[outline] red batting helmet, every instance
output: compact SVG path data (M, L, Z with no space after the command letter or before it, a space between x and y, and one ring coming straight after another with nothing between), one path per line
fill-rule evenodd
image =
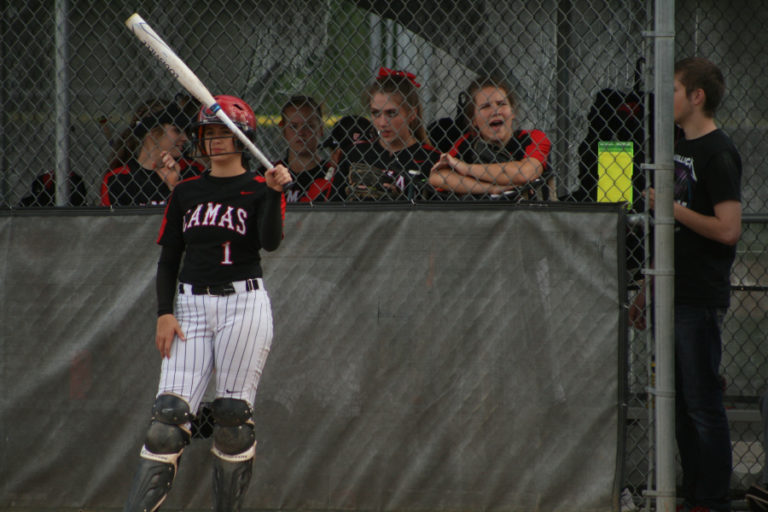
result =
M245 135L252 139L255 134L256 126L256 117L250 106L243 100L237 97L229 95L217 95L214 98L221 109ZM214 111L209 108L202 106L198 114L194 131L196 137L195 144L203 156L207 155L202 144L203 126L216 124L223 125L223 121L216 116ZM238 140L235 144L242 149Z

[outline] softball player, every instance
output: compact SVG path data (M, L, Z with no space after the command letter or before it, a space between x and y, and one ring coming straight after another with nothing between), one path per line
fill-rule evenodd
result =
M210 170L180 183L175 187L167 204L158 239L162 248L157 271L158 312L156 345L162 357L160 381L151 420L140 456L140 462L124 511L156 511L166 497L178 469L179 456L190 441L190 419L198 408L211 376L215 374L216 397L213 403L213 485L215 510L219 512L239 510L249 481L256 444L252 416L252 406L273 335L271 307L263 282L259 250L276 250L281 242L285 205L283 186L291 181L288 170L280 164L260 177L248 171L242 145L211 111L203 107L198 115L196 126L196 147L210 162ZM234 96L217 96L217 103L245 133L252 136L256 126L255 115L248 104Z
M430 183L438 190L455 193L466 198L522 199L532 189L528 186L541 178L547 167L551 142L541 130L518 130L514 128L516 117L516 101L509 85L493 77L479 78L471 83L466 93L469 100L465 105L464 120L472 129L458 140L450 151L441 155L440 159L430 172Z
M375 132L374 136L360 139L344 154L333 184L337 196L346 200L419 199L431 195L426 187L431 167L436 163L440 155L430 144L423 120L422 107L418 93L419 86L413 74L403 71L380 68L378 76L367 88L363 96Z
M331 179L335 169L328 161L324 161L320 153L323 130L323 115L321 106L312 96L296 95L290 97L281 110L281 119L279 123L283 137L288 146L285 158L281 161L291 172L294 183L286 193L286 201L306 203L327 201L331 190Z

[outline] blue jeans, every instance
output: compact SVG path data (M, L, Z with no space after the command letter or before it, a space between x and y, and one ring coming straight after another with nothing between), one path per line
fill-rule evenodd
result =
M723 403L723 396L719 373L722 349L721 344L721 329L726 310L720 308L675 304L675 376L676 398L676 437L682 463L683 477L682 493L687 507L699 506L719 511L730 511L729 491L732 466L729 426Z
M760 407L763 426L763 437L764 461L762 476L762 482L763 486L768 488L768 390L762 396L760 402Z

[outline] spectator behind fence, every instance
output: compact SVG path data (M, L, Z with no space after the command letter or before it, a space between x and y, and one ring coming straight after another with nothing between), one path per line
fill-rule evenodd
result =
M514 130L517 104L510 87L501 80L490 77L479 79L471 83L467 91L468 99L465 108L465 117L470 130L459 139L448 153L444 153L432 169L429 182L438 190L474 198L489 198L526 199L533 198L531 184L540 180L548 165L548 155L552 145L544 132L537 130Z
M440 155L429 143L422 117L422 108L418 92L420 85L413 74L381 67L377 76L364 92L363 101L369 111L375 132L371 138L359 140L344 154L334 180L334 191L337 198L348 200L374 200L415 199L429 195L428 177L430 169Z
M163 205L174 185L183 179L199 174L203 167L198 163L182 156L189 137L185 131L189 123L189 118L175 102L168 103L161 100L156 100L140 106L130 128L122 134L110 165L110 170L104 176L101 188L101 206L154 205ZM165 166L162 156L168 152L173 158L175 163L170 167Z
M55 206L56 192L56 183L55 174L52 170L37 176L32 183L29 193L20 200L18 207L51 207ZM85 206L87 191L83 178L78 173L70 172L68 181L69 195L66 206Z
M675 64L673 106L675 123L683 129L684 136L675 146L675 178L673 210L675 222L674 243L674 319L676 434L683 475L682 492L684 510L730 511L731 448L729 426L723 403L723 393L719 370L722 352L721 334L724 317L730 302L730 273L741 232L741 158L729 136L717 127L713 117L725 91L724 78L719 68L705 58L689 58ZM637 328L645 328L645 286L630 305L629 320ZM652 187L648 194L648 208L655 207L655 192Z
M330 198L331 184L334 167L324 160L320 153L323 134L323 115L321 105L311 96L297 95L290 97L281 110L281 118L279 125L288 147L285 159L279 162L288 168L293 178L293 184L286 192L286 201L291 202L305 202L324 201Z

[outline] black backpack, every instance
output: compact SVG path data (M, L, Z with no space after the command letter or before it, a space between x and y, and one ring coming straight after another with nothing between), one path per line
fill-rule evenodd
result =
M588 114L588 131L578 148L579 162L579 189L571 194L571 199L578 201L596 201L598 180L598 143L602 141L624 141L633 143L634 166L633 173L633 199L632 210L643 211L642 192L645 186L645 177L641 165L645 160L645 144L647 136L650 143L650 154L653 155L653 118L649 120L650 131L646 136L644 95L641 85L641 68L645 61L642 57L636 63L634 88L630 92L606 88L597 93ZM652 117L653 94L649 98L649 109Z
M447 153L459 139L469 128L464 118L464 108L469 98L466 92L460 92L457 103L457 112L455 118L446 117L435 120L428 124L426 129L430 140L433 146L442 153Z

